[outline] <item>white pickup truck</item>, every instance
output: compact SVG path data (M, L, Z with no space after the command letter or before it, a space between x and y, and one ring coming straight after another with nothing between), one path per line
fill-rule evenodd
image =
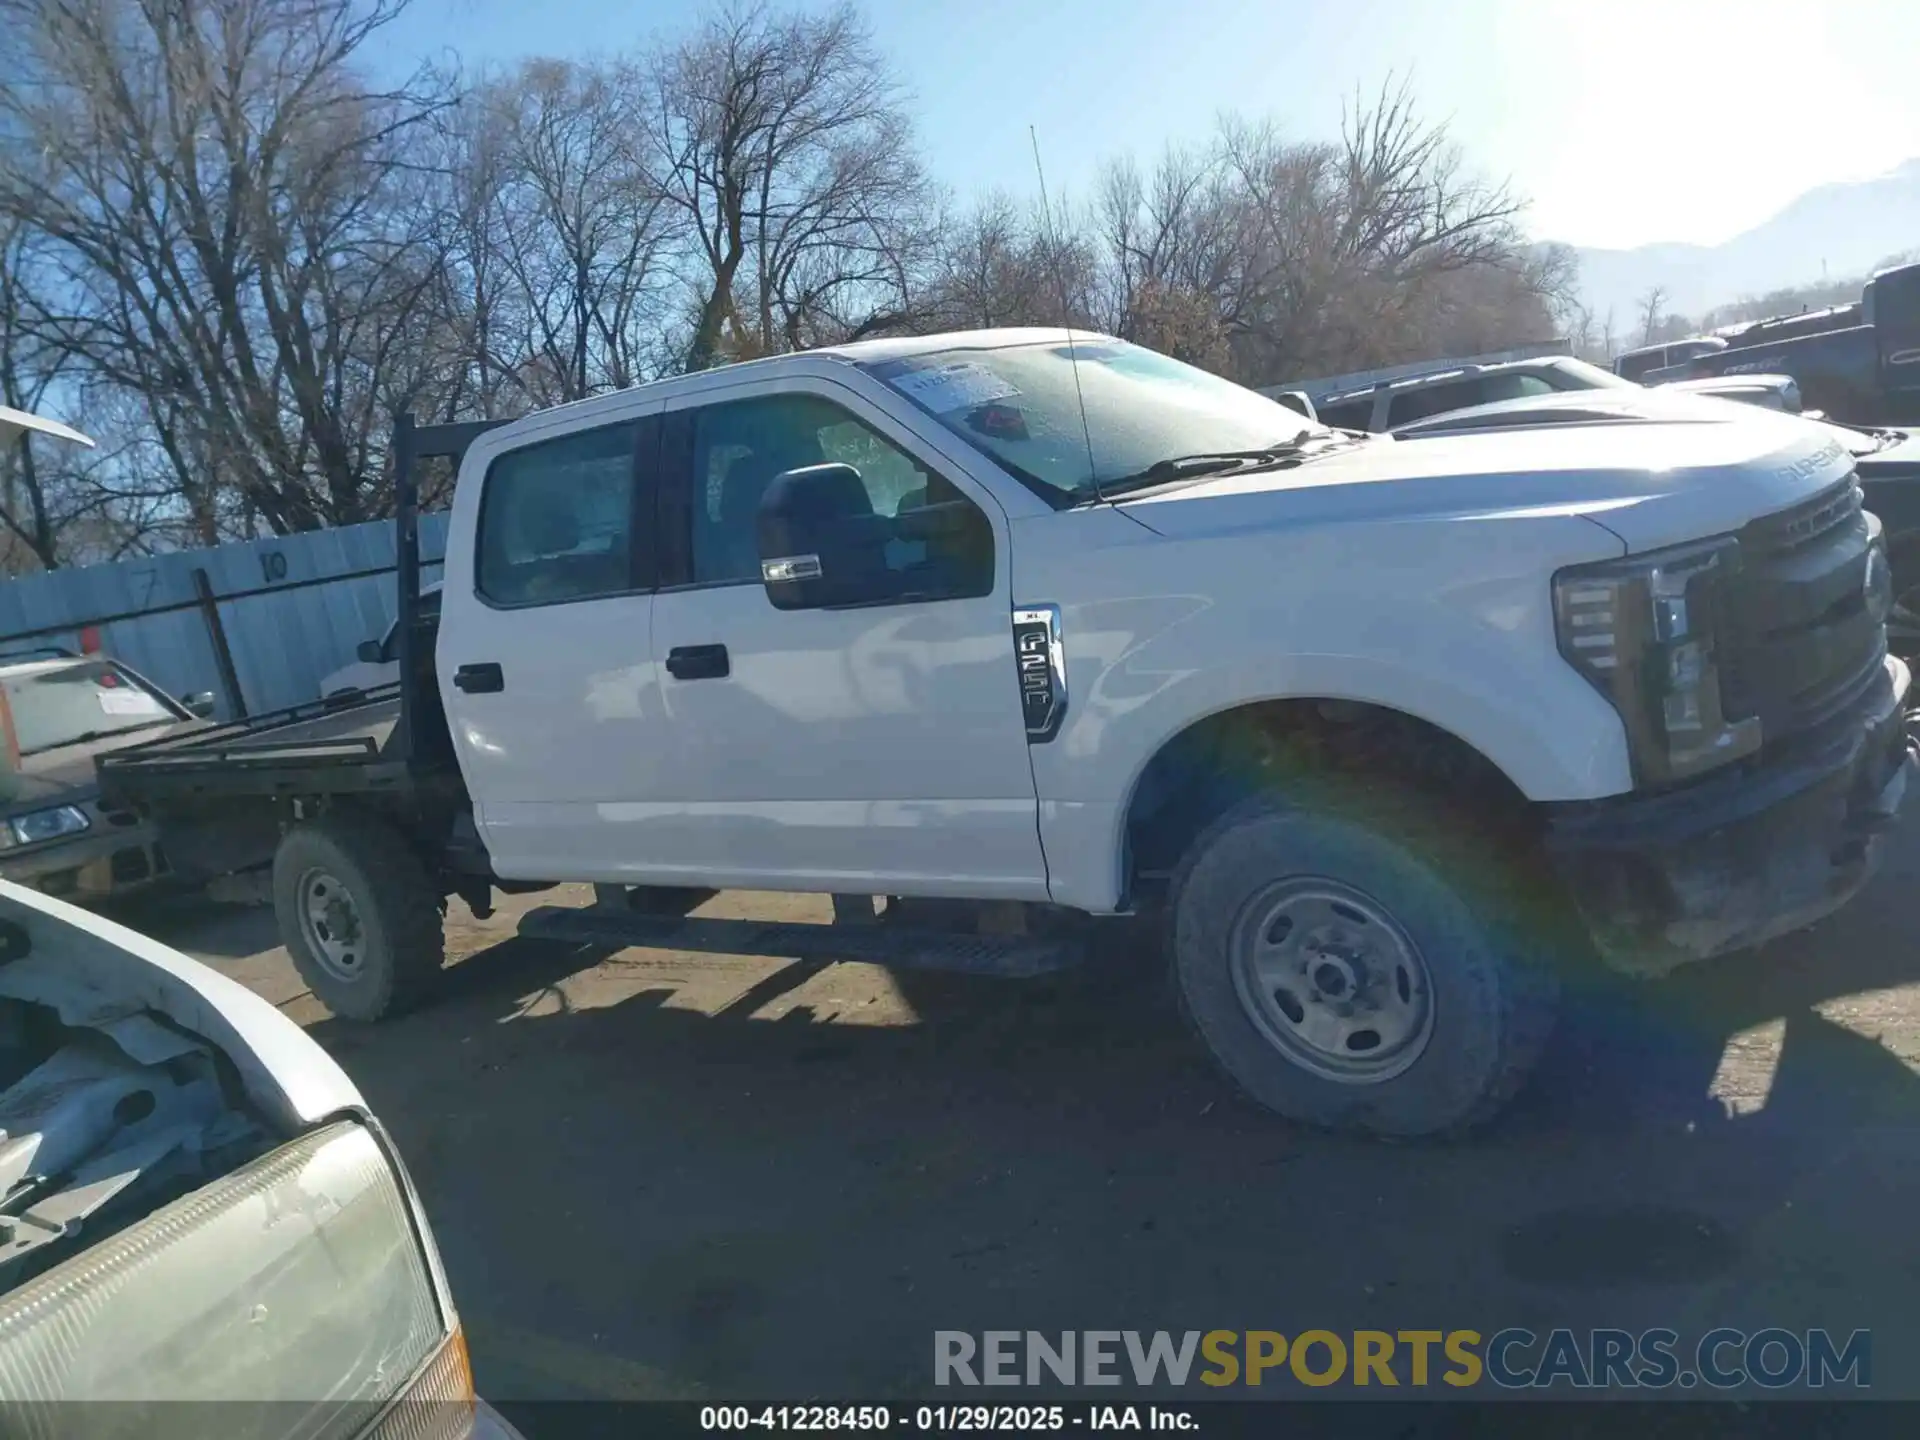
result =
M403 624L399 692L324 713L302 710L117 753L99 767L107 791L178 819L278 814L275 899L285 939L311 988L339 1014L369 1020L420 995L442 966L441 915L450 894L484 910L494 890L595 881L600 904L530 912L530 933L1028 974L1095 953L1084 916L1163 914L1179 1001L1210 1054L1258 1102L1301 1121L1402 1135L1455 1131L1488 1117L1516 1088L1547 1037L1561 969L1588 956L1643 974L1750 945L1833 911L1865 883L1906 788L1908 669L1885 651L1888 566L1844 449L1779 417L1398 441L1340 435L1243 388L1141 348L1084 332L1003 330L855 344L677 377L493 426L396 434L403 473L421 453L461 453L437 633ZM835 925L754 926L677 914L717 887L833 893ZM401 494L402 605L418 592L410 480Z

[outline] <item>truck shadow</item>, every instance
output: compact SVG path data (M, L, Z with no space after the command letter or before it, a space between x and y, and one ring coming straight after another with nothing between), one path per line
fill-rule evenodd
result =
M1533 1327L1771 1325L1874 1330L1876 1394L1920 1392L1909 1294L1920 1256L1906 1199L1920 1182L1920 1084L1898 1053L1920 1053L1920 1016L1875 993L1920 980L1920 953L1903 939L1903 878L1892 874L1841 918L1766 952L1655 986L1595 983L1570 995L1562 1033L1528 1092L1493 1130L1464 1142L1391 1146L1297 1130L1236 1101L1172 1021L1157 974L1136 959L1021 983L763 961L701 999L695 961L508 941L461 963L443 1004L377 1029L317 1025L398 1138L431 1209L487 1390L500 1395L870 1396L928 1391L933 1329Z

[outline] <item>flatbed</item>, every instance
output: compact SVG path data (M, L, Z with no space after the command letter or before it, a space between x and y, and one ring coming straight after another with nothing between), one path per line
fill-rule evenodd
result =
M402 704L398 683L373 690L354 703L314 702L245 720L166 737L100 757L96 767L103 793L122 802L175 802L243 796L268 797L397 790L407 786L413 771L399 741Z

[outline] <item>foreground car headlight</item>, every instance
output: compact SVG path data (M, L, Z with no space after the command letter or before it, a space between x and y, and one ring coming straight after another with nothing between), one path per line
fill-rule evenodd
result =
M84 832L90 828L90 822L85 812L75 806L58 806L13 817L0 826L0 849L30 845Z
M1556 573L1553 585L1557 638L1562 655L1611 702L1625 725L1637 777L1655 784L1687 778L1758 750L1762 736L1758 718L1730 719L1723 714L1716 656L1716 625L1722 583L1738 561L1738 543L1729 537L1593 565L1571 567Z
M166 1432L329 1439L359 1435L465 1435L475 1409L463 1339L436 1292L424 1232L417 1229L402 1183L370 1130L344 1122L312 1134L150 1215L0 1299L0 1432L39 1435ZM111 1400L141 1402L120 1407L73 1403Z

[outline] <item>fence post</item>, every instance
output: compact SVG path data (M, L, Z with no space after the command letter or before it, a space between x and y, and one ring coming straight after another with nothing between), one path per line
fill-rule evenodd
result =
M196 568L191 572L202 615L214 652L216 663L231 711L233 719L245 719L248 714L245 699L219 611L217 599L207 572L204 568Z

